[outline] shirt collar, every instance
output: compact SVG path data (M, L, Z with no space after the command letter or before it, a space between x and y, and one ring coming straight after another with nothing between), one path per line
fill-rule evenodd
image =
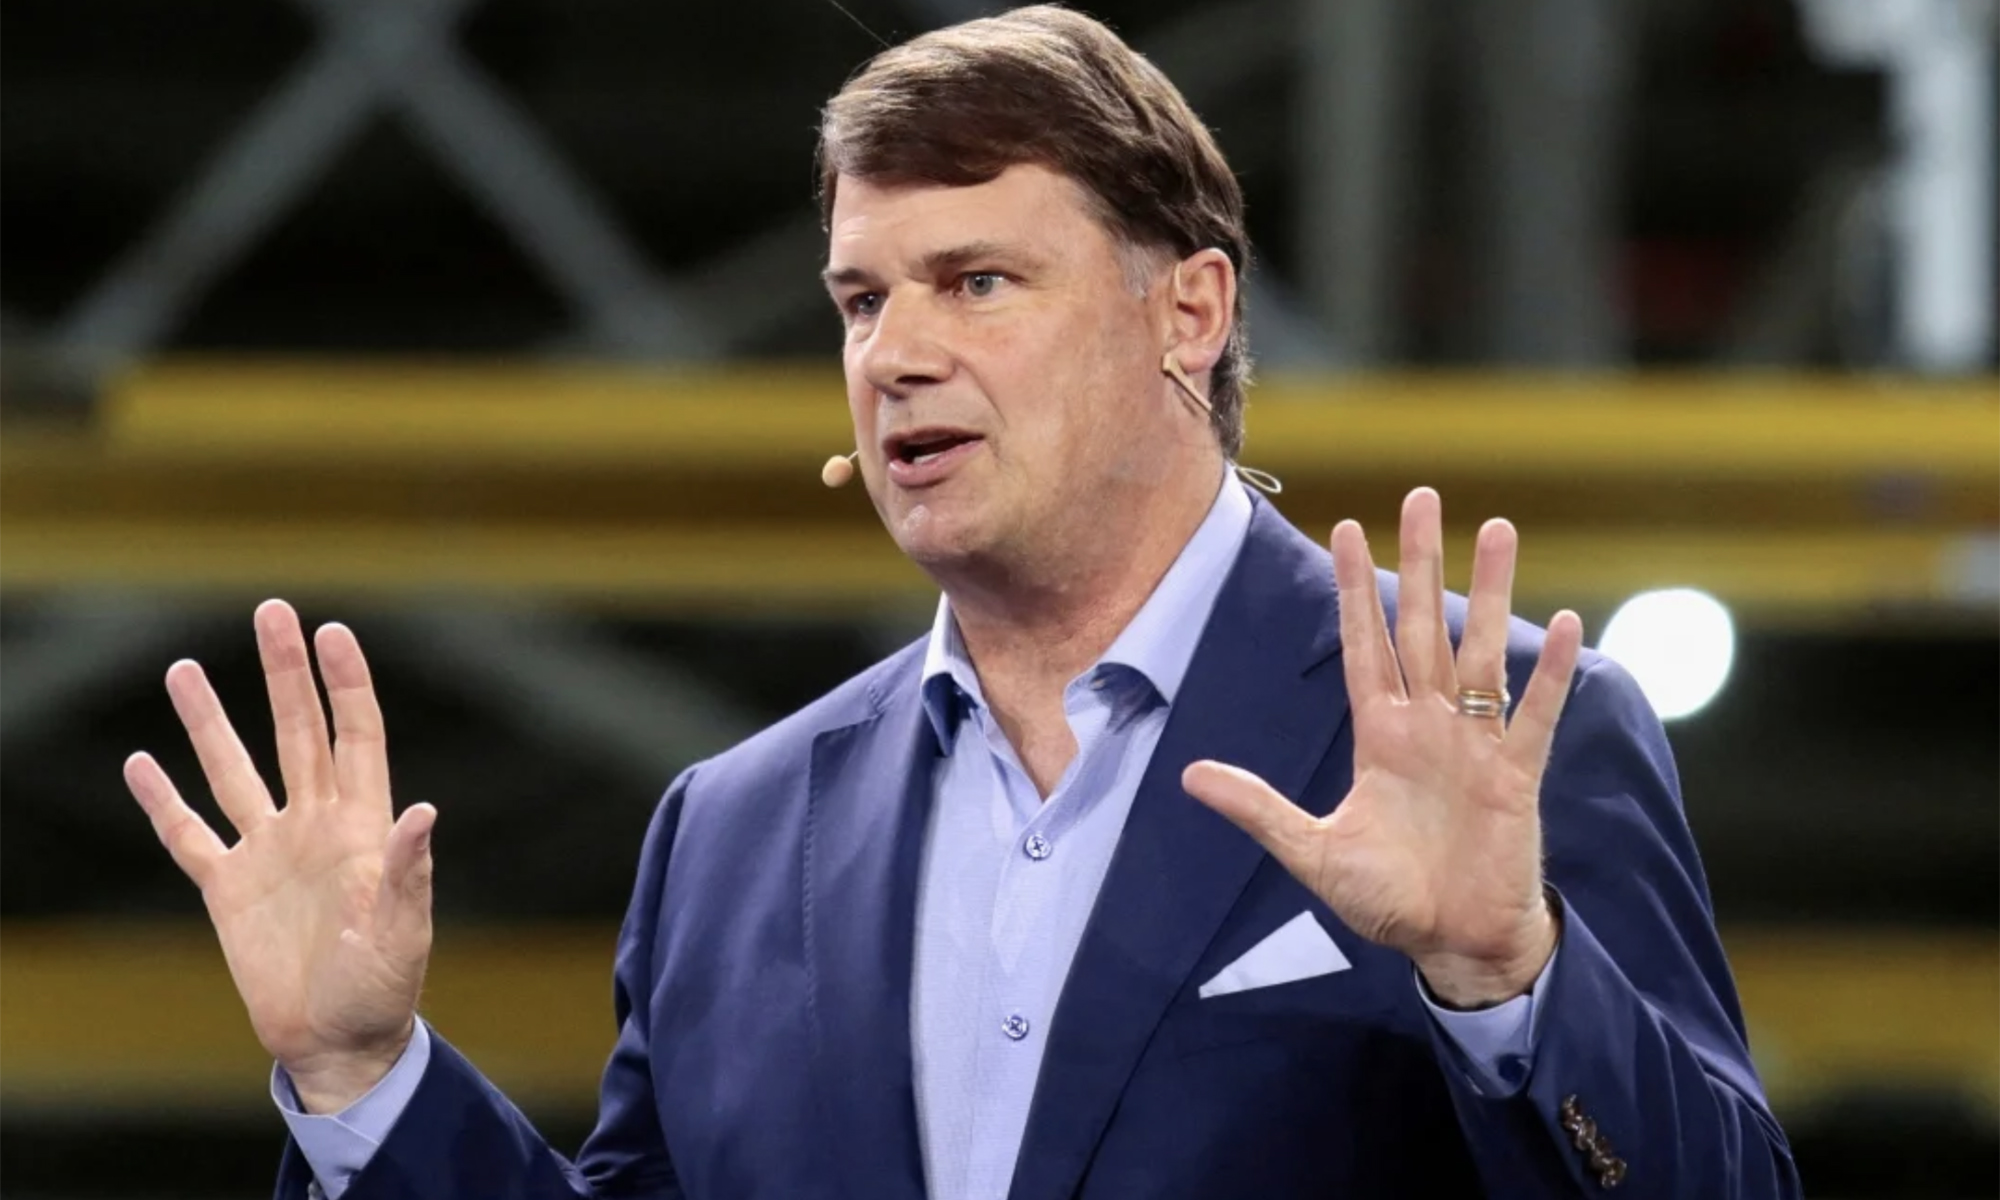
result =
M1246 539L1252 515L1251 499L1233 473L1227 470L1210 511L1142 607L1086 676L1102 666L1116 664L1138 672L1169 706L1174 701L1215 600ZM984 704L978 678L946 598L941 596L927 646L921 682L923 705L942 746L950 748L958 721L968 705Z

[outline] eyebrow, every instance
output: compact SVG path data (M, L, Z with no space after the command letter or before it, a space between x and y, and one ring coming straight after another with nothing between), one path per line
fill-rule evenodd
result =
M922 273L933 278L958 273L974 263L996 259L1035 266L1040 261L1017 245L991 240L980 240L934 251L925 255L921 261ZM822 280L829 289L846 286L880 285L880 279L873 273L861 267L828 268L822 271Z

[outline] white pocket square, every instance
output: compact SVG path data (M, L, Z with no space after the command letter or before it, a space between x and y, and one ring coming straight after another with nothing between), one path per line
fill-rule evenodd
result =
M1303 912L1274 931L1200 987L1197 995L1202 999L1302 980L1346 970L1352 965L1309 911Z

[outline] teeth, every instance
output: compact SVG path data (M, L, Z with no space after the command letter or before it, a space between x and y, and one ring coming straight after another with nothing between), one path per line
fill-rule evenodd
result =
M915 464L922 464L938 457L945 453L944 451L934 451L916 455L911 461Z

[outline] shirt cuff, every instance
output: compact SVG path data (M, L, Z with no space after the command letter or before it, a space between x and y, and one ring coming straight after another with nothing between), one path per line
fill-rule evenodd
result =
M410 1042L393 1068L367 1094L336 1114L320 1115L305 1113L288 1074L274 1064L270 1092L326 1200L338 1200L356 1174L363 1170L411 1100L428 1065L431 1047L428 1026L419 1018Z
M1506 1098L1518 1094L1530 1076L1538 1043L1542 1002L1560 950L1560 943L1527 994L1488 1009L1465 1011L1442 1008L1434 999L1418 974L1417 989L1432 1017L1458 1052L1459 1063L1477 1093L1488 1098Z

